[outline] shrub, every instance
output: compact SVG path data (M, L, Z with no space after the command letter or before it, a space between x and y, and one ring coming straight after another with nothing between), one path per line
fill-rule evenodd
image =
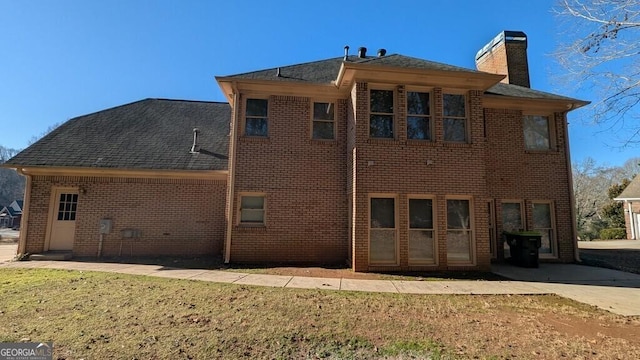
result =
M610 228L606 229L602 229L600 232L600 238L603 239L607 240L614 239L626 239L626 229L624 228Z

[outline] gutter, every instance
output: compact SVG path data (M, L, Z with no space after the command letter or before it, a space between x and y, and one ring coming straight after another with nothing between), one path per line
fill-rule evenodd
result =
M227 193L227 228L224 249L224 263L226 264L230 263L232 234L233 227L234 199L235 194L234 189L235 179L236 145L238 140L239 108L238 104L239 96L234 83L234 90L233 94L234 100L234 111L232 119L230 138L229 161L228 165L229 177Z

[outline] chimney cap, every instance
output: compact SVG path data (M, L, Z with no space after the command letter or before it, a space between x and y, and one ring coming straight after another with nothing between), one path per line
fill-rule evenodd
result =
M503 42L524 42L525 49L527 45L527 37L525 33L521 31L512 31L506 30L501 32L482 48L476 53L475 60L479 59L487 53L491 51L495 46Z

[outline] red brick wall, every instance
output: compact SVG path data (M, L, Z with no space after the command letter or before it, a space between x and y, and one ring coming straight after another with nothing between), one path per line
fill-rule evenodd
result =
M26 251L30 253L38 253L44 250L47 223L52 187L81 187L87 191L79 194L75 236L73 251L74 256L96 256L99 242L99 220L103 218L112 218L112 231L104 237L102 255L107 256L119 255L122 240L122 255L194 255L219 254L222 248L225 221L224 210L226 181L142 179L78 177L54 177L34 176L32 184ZM137 229L141 231L141 238L133 240L121 238L121 229Z
M525 146L523 128L523 114L518 110L484 109L487 136L487 183L490 197L496 199L497 234L502 232L501 200L524 200L525 222L528 227L532 224L531 212L532 200L548 200L553 201L559 261L570 262L574 261L574 247L572 227L570 189L567 164L567 155L565 151L566 134L564 132L564 114L551 115L553 126L550 130L557 140L550 151L526 151Z
M486 213L487 191L484 159L486 148L484 137L481 93L474 91L467 93L470 143L444 143L442 121L442 89L437 88L432 91L434 98L434 125L435 141L427 142L406 140L405 99L405 87L396 87L396 103L398 108L395 119L397 136L395 140L369 139L368 98L368 83L357 83L355 116L356 120L357 169L356 184L355 251L353 257L355 271L389 270L452 269L488 269L490 264L488 231L482 230L488 228L488 219ZM368 261L369 247L369 197L370 193L387 193L396 195L397 224L399 247L399 266L371 266ZM408 262L408 195L435 195L434 210L437 224L436 229L438 266L411 266ZM466 266L451 265L447 263L446 235L446 196L467 196L472 200L475 223L476 265Z
M345 263L348 251L346 179L347 172L346 143L346 100L336 101L336 113L337 139L333 141L311 140L311 113L312 99L304 97L270 96L268 112L269 138L249 138L241 135L237 145L237 158L235 179L231 252L231 262ZM266 227L251 227L239 226L238 202L242 192L258 192L266 194ZM240 103L244 104L245 96Z

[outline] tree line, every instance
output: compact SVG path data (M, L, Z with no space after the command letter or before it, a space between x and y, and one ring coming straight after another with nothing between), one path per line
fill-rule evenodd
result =
M590 240L604 238L626 238L623 204L614 200L626 187L636 175L640 173L640 156L628 160L621 166L608 166L600 164L591 158L587 158L581 162L573 164L573 181L578 235L580 240Z

